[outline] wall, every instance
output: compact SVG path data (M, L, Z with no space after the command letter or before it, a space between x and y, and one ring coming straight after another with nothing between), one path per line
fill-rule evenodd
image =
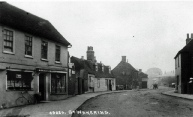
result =
M29 70L33 71L37 67L48 69L56 68L61 69L63 69L67 67L68 48L58 43L56 43L56 44L61 46L61 63L55 63L55 44L54 42L38 37L27 34L28 35L33 37L33 47L32 45L33 50L32 55L34 57L28 58L30 57L25 57L25 33L18 30L13 29L9 27L5 27L0 26L0 77L0 94L1 92L0 99L0 106L4 103L6 103L6 107L16 106L15 105L17 104L15 102L17 98L21 96L21 91L6 91L6 67L9 67L13 69L20 69ZM4 28L8 29L14 32L14 46L15 50L13 54L7 54L3 52L3 36L2 31ZM47 73L45 82L46 84L46 100L56 100L63 99L67 98L67 95L50 95L50 73ZM48 61L45 61L41 60L41 41L42 39L48 42ZM32 86L34 87L34 91L27 91L31 94L37 93L39 89L39 77L37 74L33 77Z
M116 82L115 78L98 78L100 79L100 87L98 87L97 80L97 78L95 78L94 83L95 81L95 85L93 86L95 86L94 90L96 91L94 92L101 91L108 91L108 90L106 83L105 79L106 81L106 79L109 80L113 80L114 81L114 85L112 85L112 90L116 90Z
M25 57L25 35L29 35L25 33L8 27L4 27L0 26L0 52L0 63L11 63L23 65L26 65L36 67L43 67L47 68L48 67L50 68L67 67L68 48L58 43L55 43L51 41L47 40L43 38L38 37L31 35L33 38L33 47L32 45L33 50L32 54L33 58L29 58ZM2 31L4 28L14 31L14 40L15 50L14 54L6 54L2 52L3 46L3 36ZM42 61L41 58L41 41L42 39L46 41L48 41L48 61ZM56 64L55 61L55 44L60 45L61 47L61 62L60 64ZM8 66L2 66L3 64L0 66L6 68Z
M176 86L176 91L178 87L178 93L181 93L181 54L178 55L178 57L175 59L175 75L177 79L177 76L179 77L179 80L178 83L176 82L176 85L178 84L178 86ZM179 59L179 65L178 65L178 59ZM177 81L177 80L176 81Z

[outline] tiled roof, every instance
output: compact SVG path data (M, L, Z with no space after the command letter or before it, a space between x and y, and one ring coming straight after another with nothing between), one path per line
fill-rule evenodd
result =
M112 71L115 76L120 75L124 74L123 73L123 71L125 75L129 75L133 72L137 72L137 70L129 63L122 61L112 70Z
M56 42L57 42L66 46L70 45L70 43L58 32L50 22L25 11L11 5L5 2L0 2L0 24L3 25L20 30L21 31L43 38Z
M148 78L148 75L142 72L139 72L138 76L140 77L138 78Z
M71 58L71 62L75 64L75 70L78 71L82 69L86 70L88 73L95 75L96 78L113 78L113 75L109 73L108 66L104 66L104 73L102 70L102 64L98 63L97 62L98 67L98 71L95 71L95 67L94 69L95 63L91 63L93 62L87 60L83 60L79 58L75 57L72 56Z

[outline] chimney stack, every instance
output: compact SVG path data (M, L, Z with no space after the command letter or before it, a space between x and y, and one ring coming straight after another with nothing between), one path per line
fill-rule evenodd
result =
M189 34L187 34L186 45L193 39L193 33L191 33L191 38L189 38Z
M125 62L126 62L126 56L122 56L122 61Z
M94 57L95 59L93 48L92 46L88 46L87 55L87 60L89 60L93 62L94 62Z
M191 39L193 39L193 33L191 33Z
M84 56L81 56L81 59L84 60Z
M189 39L189 34L187 32L187 39Z

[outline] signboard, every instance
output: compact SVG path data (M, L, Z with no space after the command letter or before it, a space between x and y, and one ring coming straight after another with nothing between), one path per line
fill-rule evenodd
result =
M21 74L16 74L16 78L21 78L22 77Z
M74 63L68 63L69 68L73 68L71 67L74 66Z
M75 71L72 70L72 74L75 74Z

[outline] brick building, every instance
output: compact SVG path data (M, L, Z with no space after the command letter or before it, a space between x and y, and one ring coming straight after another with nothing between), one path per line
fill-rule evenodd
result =
M139 86L138 72L130 63L126 62L126 56L122 56L122 60L121 61L112 71L112 72L116 79L116 84L119 88L119 86L123 86L124 89L132 89L137 87L138 86Z

